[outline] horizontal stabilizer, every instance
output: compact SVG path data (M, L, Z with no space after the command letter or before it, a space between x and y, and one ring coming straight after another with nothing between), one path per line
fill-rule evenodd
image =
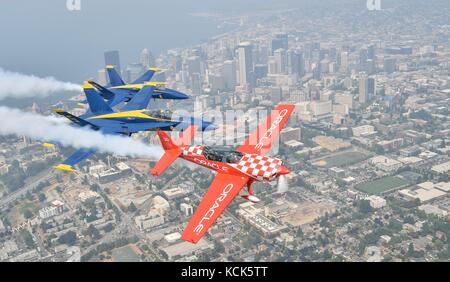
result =
M85 120L71 114L67 112L62 109L55 109L54 112L60 115L65 117L74 123L80 126L81 127L83 127L87 125L91 126L92 129L96 130L100 129L98 127L93 124L88 122Z
M115 93L114 93L106 88L107 87L102 86L99 84L91 80L87 80L86 82L94 87L104 99L108 100L108 101L113 99L115 97Z
M175 149L166 150L164 154L151 171L152 176L153 175L158 176L162 173L181 155L182 151L180 148L173 148Z

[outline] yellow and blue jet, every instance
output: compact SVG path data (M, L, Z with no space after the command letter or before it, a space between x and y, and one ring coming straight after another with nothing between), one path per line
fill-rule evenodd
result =
M154 86L153 92L149 93L153 98L164 99L187 99L190 97L185 94L175 90L171 89L165 87L166 82L156 82L150 81L155 73L160 68L148 68L144 74L134 81L128 84L124 82L120 75L112 65L105 66L109 79L109 85L103 86L91 80L86 81L90 84L95 87L100 94L107 102L110 107L113 107L123 102L127 102L131 100L135 94L139 92L143 88L147 86Z
M192 125L198 125L202 131L207 130L213 130L217 128L214 124L200 119L196 119L192 117L172 117L171 111L153 110L146 109L152 97L150 94L153 92L155 87L148 85L142 88L119 112L115 112L101 97L94 87L87 83L83 87L89 106L89 110L81 116L77 117L61 109L53 110L58 114L67 118L73 123L73 126L82 127L92 130L102 132L103 134L122 135L130 136L134 133L145 131L164 130L162 131L182 130L187 128ZM98 150L94 148L83 148L78 150L61 164L54 167L58 169L67 171L76 172L75 165L95 153ZM50 142L43 145L50 146Z

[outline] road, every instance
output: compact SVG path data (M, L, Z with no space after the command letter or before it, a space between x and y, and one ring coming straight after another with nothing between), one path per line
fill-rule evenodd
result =
M39 183L52 179L56 174L55 170L51 168L47 169L42 172L26 181L26 183L23 187L8 195L0 200L0 209L5 209L9 204L13 202L17 199L25 195L30 191L31 191L36 188Z
M121 216L121 222L117 224L116 228L112 231L100 239L96 244L92 245L87 248L83 250L83 254L88 253L93 250L99 245L103 243L110 242L114 241L114 240L122 237L126 237L127 234L131 235L135 235L148 246L152 254L160 261L162 260L157 251L152 250L152 246L148 244L147 240L146 233L138 229L134 223L133 219L129 215L122 211L120 207L113 201L109 199L112 204L117 208ZM97 182L97 183L101 188L101 184ZM109 196L105 193L104 193L107 198Z

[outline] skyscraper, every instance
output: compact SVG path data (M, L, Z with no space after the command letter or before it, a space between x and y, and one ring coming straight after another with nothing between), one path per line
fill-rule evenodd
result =
M243 86L251 83L251 77L253 69L252 50L252 46L250 42L243 42L238 46L237 50L238 54L239 72L239 83Z
M140 62L142 65L142 66L146 68L155 66L155 60L151 52L146 48L145 48L141 51L140 58Z
M286 52L285 50L280 48L274 51L274 55L277 66L277 73L281 74L286 72Z
M359 102L362 104L366 103L368 101L369 89L369 80L367 75L365 72L361 72L360 74L359 83Z
M108 84L108 77L105 69L100 69L102 70L98 70L98 76L97 81L100 85L104 85Z
M396 59L394 58L385 58L384 61L384 71L388 73L392 73L396 71Z
M236 71L235 62L231 60L228 60L224 62L222 69L222 75L224 79L225 88L229 90L233 90L236 85Z
M286 34L277 34L275 38L271 40L271 50L272 54L278 49L283 49L287 50L288 48L288 35Z
M120 60L119 56L119 52L116 50L109 50L104 52L105 64L106 65L113 65L118 72L121 73Z
M131 82L137 79L142 73L143 69L143 65L140 63L132 63L127 65L126 72L127 79L130 83Z

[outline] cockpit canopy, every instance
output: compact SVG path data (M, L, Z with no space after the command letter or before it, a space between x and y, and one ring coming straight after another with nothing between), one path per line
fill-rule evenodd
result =
M172 119L173 112L169 110L164 110L160 109L162 110L148 110L147 113L150 116L161 119L165 119L169 120Z
M229 163L236 163L240 161L244 155L243 153L234 150L233 148L225 146L205 146L203 149L204 156L209 160L220 162Z

